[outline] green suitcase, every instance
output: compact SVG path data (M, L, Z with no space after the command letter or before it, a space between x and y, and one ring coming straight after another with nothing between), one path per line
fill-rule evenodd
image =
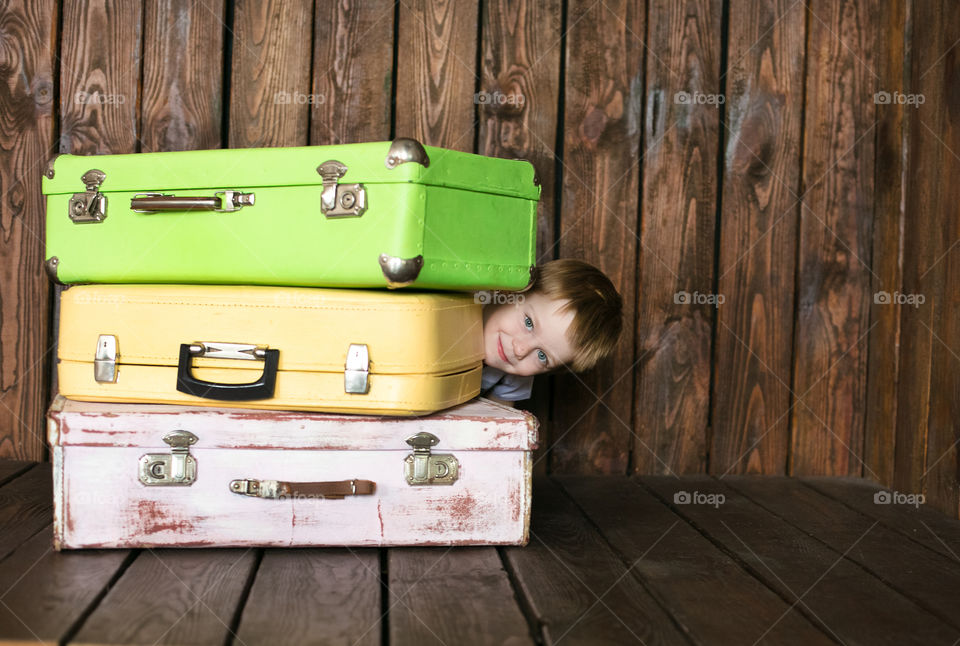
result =
M59 155L49 165L42 186L47 199L46 268L60 283L193 283L336 287L407 287L450 290L523 289L529 285L535 260L536 208L540 190L532 165L522 160L504 160L420 145L410 138L391 142L285 148L210 150L94 156Z

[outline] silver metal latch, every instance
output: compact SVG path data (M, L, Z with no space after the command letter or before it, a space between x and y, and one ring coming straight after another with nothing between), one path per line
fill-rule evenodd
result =
M189 454L189 447L198 441L198 437L188 431L180 430L169 432L162 440L173 448L170 454L147 454L140 457L139 462L139 479L142 484L149 486L189 486L196 480L197 466L195 458Z
M73 223L85 223L100 222L105 219L107 198L97 190L106 178L105 172L96 169L91 169L80 178L86 188L86 193L74 193L68 203L68 214Z
M94 373L95 381L101 383L115 383L117 379L117 360L118 356L117 345L117 341L115 335L100 335L98 339L95 355L94 364Z
M321 212L327 217L361 216L367 209L365 187L361 184L338 184L338 180L347 172L348 167L337 160L329 160L318 166L317 171L322 177L323 190L321 196Z
M431 448L440 442L438 437L426 432L421 432L406 439L406 442L414 448L414 453L407 456L404 462L406 482L411 486L432 485L451 485L458 479L459 469L459 461L451 454L431 454Z
M369 355L367 346L363 344L351 344L348 349L345 365L344 378L344 392L351 394L367 394L369 390Z

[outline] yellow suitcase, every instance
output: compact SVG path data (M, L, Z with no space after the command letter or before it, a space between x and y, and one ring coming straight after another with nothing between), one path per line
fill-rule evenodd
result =
M471 295L335 289L246 286L136 285L83 285L66 288L62 294L58 354L59 391L65 397L82 401L145 402L408 416L426 414L465 402L479 394L483 354L481 308Z

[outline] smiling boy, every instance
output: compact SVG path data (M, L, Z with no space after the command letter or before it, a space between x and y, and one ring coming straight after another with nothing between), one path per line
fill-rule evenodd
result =
M530 398L534 375L555 371L564 365L575 372L583 372L614 352L622 329L622 300L610 280L596 267L579 260L562 259L549 262L539 267L537 281L528 292L516 295L512 302L486 305L483 312L484 362L481 396L506 403Z

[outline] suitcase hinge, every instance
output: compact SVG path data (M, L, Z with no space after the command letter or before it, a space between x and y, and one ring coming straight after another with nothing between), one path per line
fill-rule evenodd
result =
M322 177L323 190L321 196L321 212L327 217L338 217L359 216L363 214L367 208L365 188L362 184L338 184L338 180L347 172L348 167L337 160L329 160L318 166L317 171Z
M115 383L117 379L117 360L118 356L117 345L117 341L115 335L100 335L98 339L94 363L94 373L95 381L99 383Z
M105 173L97 169L91 169L80 178L86 188L86 193L75 193L69 201L68 206L68 214L73 223L83 223L102 222L106 217L106 208L107 198L98 189L105 179Z
M459 469L458 459L451 454L431 454L431 448L440 442L438 437L426 432L421 432L408 438L406 442L414 448L414 453L406 456L405 461L405 475L407 483L412 486L435 485L451 485L458 479Z
M139 462L139 479L142 484L149 486L190 486L196 480L197 464L195 458L189 454L189 447L198 441L198 437L188 431L176 430L163 437L164 441L173 448L170 454L147 454L140 457Z
M352 394L367 394L369 391L369 355L367 346L364 344L351 344L348 349L345 366L344 377L344 387L345 393Z

